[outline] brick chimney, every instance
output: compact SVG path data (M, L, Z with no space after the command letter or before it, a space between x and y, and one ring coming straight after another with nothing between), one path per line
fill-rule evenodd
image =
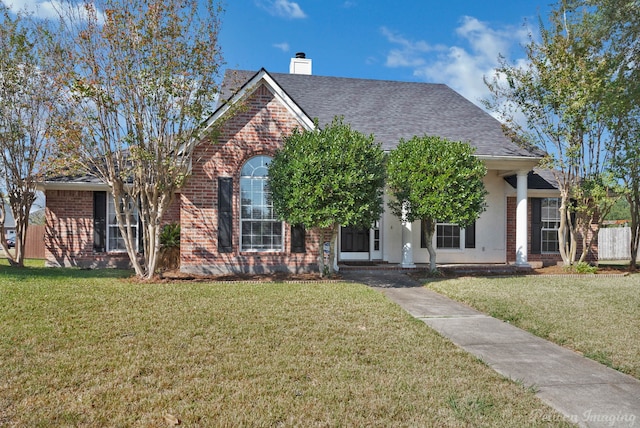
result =
M306 58L306 54L303 52L297 52L294 59L293 57L290 62L290 74L295 74L312 75L312 63L311 59Z

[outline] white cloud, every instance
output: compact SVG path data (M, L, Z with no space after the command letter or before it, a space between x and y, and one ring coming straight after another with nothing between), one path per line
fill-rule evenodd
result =
M285 0L259 0L255 3L273 15L289 19L299 19L306 18L307 16L302 9L296 2Z
M464 16L455 32L461 40L460 44L449 46L433 45L425 41L409 41L404 37L385 28L381 32L394 47L390 49L387 55L386 65L390 67L412 67L414 75L430 82L445 83L475 103L489 96L489 92L483 80L484 76L492 78L498 63L498 56L502 55L517 63L522 62L523 58L510 59L513 52L520 52L520 46L528 42L529 29L522 27L518 28L510 26L495 29L473 17Z
M59 15L57 10L60 10L61 3L56 1L15 0L3 0L2 2L14 13L24 12L28 13L32 13L35 17L45 19L56 19Z
M391 49L387 55L385 65L392 68L399 67L407 67L416 68L423 67L426 63L424 55L430 52L445 50L446 46L433 46L423 41L411 41L385 27L380 30L388 41L398 46L399 48Z
M87 11L82 3L73 3L68 1L50 0L43 1L35 0L1 0L13 13L28 13L37 18L44 19L58 19L60 14L78 17L82 19L88 19ZM99 23L104 23L104 15L98 10L97 17Z
M285 42L281 43L272 44L274 45L272 46L284 52L288 52L290 51L290 47L289 43Z

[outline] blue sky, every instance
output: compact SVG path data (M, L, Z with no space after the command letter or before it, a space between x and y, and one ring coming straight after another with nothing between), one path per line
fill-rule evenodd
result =
M399 0L394 2L377 0L228 0L223 18L220 42L227 68L257 70L263 67L271 72L288 72L290 58L297 52L304 52L313 61L313 74L330 76L445 83L475 103L488 95L483 80L483 75L490 75L497 64L498 54L502 54L515 63L525 59L521 46L527 42L528 33L538 27L538 15L547 16L552 0L494 0L490 1L468 0Z
M525 59L521 46L527 42L527 34L538 27L538 16L546 16L553 0L398 0L394 1L372 0L222 0L226 11L223 15L220 44L226 63L224 68L258 70L262 67L271 72L288 72L290 58L297 52L305 52L313 62L313 74L330 76L445 83L473 102L488 96L482 77L492 75L500 53L516 63ZM15 10L27 9L42 17L55 18L55 10L62 0L0 0Z

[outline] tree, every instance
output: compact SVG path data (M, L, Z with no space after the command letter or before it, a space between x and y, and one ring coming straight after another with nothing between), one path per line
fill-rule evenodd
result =
M423 231L430 258L430 271L436 271L436 251L432 244L437 221L458 224L462 229L472 224L485 209L485 197L487 193L483 181L487 171L485 165L474 156L475 149L463 142L454 142L435 136L414 137L409 140L401 140L398 146L389 154L387 169L387 184L393 199L389 202L389 206L395 216L405 221L423 220L425 224Z
M45 36L34 22L26 17L18 15L13 18L5 7L0 3L0 111L0 174L2 178L0 201L0 241L11 265L20 267L24 266L25 245L31 208L36 198L36 184L42 177L44 161L48 158L51 132L56 123L54 106L58 101L61 91L50 75L46 56L48 52L41 43ZM5 202L7 201L15 220L16 237L15 242L15 252L9 251L5 236L4 225L6 213Z
M589 36L602 42L614 70L602 111L608 122L608 129L612 136L613 172L624 184L624 193L629 204L631 216L631 269L635 270L640 242L640 70L637 65L640 61L640 4L634 0L571 0L566 7L573 11L586 9L590 11L587 22L582 24L590 29Z
M603 40L591 37L593 30L593 21L589 19L589 10L570 11L561 3L549 15L550 29L540 23L541 41L537 42L532 38L526 49L528 64L524 66L511 65L503 58L494 78L485 80L493 96L484 103L488 108L499 113L507 128L515 134L517 140L544 150L547 154L544 165L554 171L561 195L559 237L560 253L565 265L572 265L579 253L578 261L584 261L592 242L597 236L597 230L590 230L592 224L599 224L615 200L609 197L616 183L607 172L610 166L611 135L608 131L608 119L602 112L610 90L615 67L605 48ZM520 123L522 117L526 123Z
M218 92L216 81L222 59L218 44L221 8L216 0L99 0L95 2L86 1L80 8L69 2L60 7L60 28L57 43L52 49L59 54L60 79L69 87L69 97L65 100L67 125L59 137L61 148L75 168L95 175L108 185L114 201L117 220L131 262L138 276L148 279L154 275L158 261L162 220L176 193L188 177L195 147L201 140L200 125L210 113ZM139 215L142 237L141 259L138 248L136 211Z
M382 198L385 174L384 153L372 135L368 136L354 130L340 118L335 118L331 123L320 129L316 124L315 130L296 130L285 138L283 147L277 151L269 166L269 185L272 193L274 210L282 220L294 225L302 225L308 229L329 229L331 233L328 271L332 274L336 240L340 225L369 229L382 213ZM325 272L322 253L320 259L321 274Z
M605 220L612 221L625 221L629 223L631 214L630 213L630 204L626 198L619 198L613 206L605 218Z

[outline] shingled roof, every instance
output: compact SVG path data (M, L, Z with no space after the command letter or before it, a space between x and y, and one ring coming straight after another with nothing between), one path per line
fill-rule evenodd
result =
M272 78L310 119L318 119L320 126L330 123L335 116L341 116L355 129L366 134L373 134L385 151L395 148L401 138L408 139L414 136L435 135L455 141L469 142L477 149L476 154L487 156L528 157L535 158L541 156L519 146L504 134L500 122L444 84L421 83L332 77L296 74L268 73ZM254 71L238 70L226 70L221 100L227 100L258 73Z

